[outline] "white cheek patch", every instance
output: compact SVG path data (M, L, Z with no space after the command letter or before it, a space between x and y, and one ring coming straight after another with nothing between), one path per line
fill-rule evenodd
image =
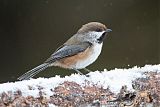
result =
M88 34L93 38L97 39L100 38L105 31L99 32L97 32L93 31Z

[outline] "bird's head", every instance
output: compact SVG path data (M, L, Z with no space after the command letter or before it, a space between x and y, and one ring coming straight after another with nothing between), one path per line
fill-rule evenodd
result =
M79 36L83 41L87 41L93 43L102 43L108 33L112 31L112 30L107 28L104 24L97 22L92 22L88 23L84 25L79 29L77 33Z

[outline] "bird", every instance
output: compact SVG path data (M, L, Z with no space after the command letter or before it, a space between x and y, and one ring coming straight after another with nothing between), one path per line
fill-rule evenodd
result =
M74 70L80 74L83 75L83 74L78 70L83 69L87 71L92 71L86 68L86 67L95 62L99 55L100 55L102 48L104 39L105 39L109 32L113 31L112 30L107 28L106 25L103 24L99 22L89 22L89 23L82 25L82 27L70 38L62 45L46 60L43 63L36 67L23 74L23 75L16 79L21 80L27 80L33 77L42 71L49 67L56 66L67 69Z

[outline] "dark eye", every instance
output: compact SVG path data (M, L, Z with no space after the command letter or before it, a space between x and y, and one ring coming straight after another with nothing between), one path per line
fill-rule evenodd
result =
M102 32L102 29L98 28L95 30L98 32Z

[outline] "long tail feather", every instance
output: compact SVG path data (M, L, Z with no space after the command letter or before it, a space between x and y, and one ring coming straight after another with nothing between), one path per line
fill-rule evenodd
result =
M17 79L19 80L26 80L36 75L40 72L49 67L49 64L47 63L43 63L45 64L42 64L32 69L24 74Z

